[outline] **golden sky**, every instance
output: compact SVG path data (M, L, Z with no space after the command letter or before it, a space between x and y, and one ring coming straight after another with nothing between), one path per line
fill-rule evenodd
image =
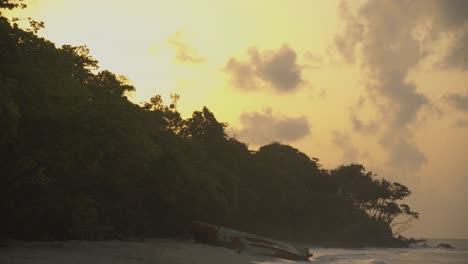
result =
M179 110L185 118L205 105L214 112L218 120L229 123L228 131L254 148L275 140L293 145L313 157L318 157L327 169L345 163L358 162L380 175L407 185L414 191L409 203L422 217L407 234L420 237L468 238L468 154L468 28L467 1L422 0L409 2L399 1L277 0L198 1L44 0L29 0L28 8L10 15L33 18L45 22L45 27L38 34L58 44L87 45L102 68L127 76L138 90L130 98L137 104L159 93L168 103L170 93L180 93Z

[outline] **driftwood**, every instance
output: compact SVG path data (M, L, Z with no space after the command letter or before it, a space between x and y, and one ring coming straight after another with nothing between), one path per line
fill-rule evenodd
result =
M196 243L201 243L229 248L234 250L239 253L246 251L251 253L271 256L293 260L308 260L312 255L307 248L291 244L244 232L232 229L210 224L199 222L193 222L191 228L191 233Z

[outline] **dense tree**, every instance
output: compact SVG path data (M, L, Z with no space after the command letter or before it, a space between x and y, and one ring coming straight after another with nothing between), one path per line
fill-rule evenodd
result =
M0 0L0 12L2 8L3 9L9 9L20 8L24 8L27 6L21 2L24 2L21 0Z
M339 195L350 201L354 207L359 209L366 214L368 219L390 232L389 227L395 227L395 235L406 229L411 221L418 218L418 213L413 211L407 204L397 203L411 194L407 187L399 183L393 183L383 179L379 179L371 172L367 172L363 166L359 164L350 164L352 165L343 166L331 171L331 175L334 179L335 183L338 187L338 191ZM399 222L395 222L396 219L406 219Z

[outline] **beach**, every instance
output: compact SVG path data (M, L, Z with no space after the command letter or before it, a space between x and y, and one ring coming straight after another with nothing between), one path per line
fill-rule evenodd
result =
M76 264L136 264L158 263L167 264L254 264L308 263L309 262L298 262L242 253L238 254L231 250L223 248L200 244L194 244L191 240L181 239L151 239L149 240L132 242L122 241L87 241L45 242L14 242L4 243L0 248L0 263L5 264L59 264L63 263ZM430 264L448 263L453 264L464 264L468 258L468 240L428 240L429 248L367 248L351 249L329 248L310 248L314 255L309 263L333 264L349 263L354 264L401 264L405 263ZM454 249L443 249L434 247L440 243L449 243L457 248Z
M116 241L78 241L54 242L11 242L5 245L0 248L0 263L17 264L29 263L36 264L58 264L62 263L75 264L91 264L95 263L104 264L147 264L161 263L170 264L181 264L185 263L198 264L214 263L237 264L249 264L253 261L265 261L269 258L244 254L239 254L229 249L193 243L191 240L173 239L153 239L149 240L134 242Z

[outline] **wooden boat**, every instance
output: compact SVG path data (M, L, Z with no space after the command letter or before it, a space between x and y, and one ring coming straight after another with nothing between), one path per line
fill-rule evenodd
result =
M192 222L191 232L195 242L224 247L232 249L239 253L244 252L255 254L265 255L287 259L294 260L308 260L312 255L307 248L279 241L256 235L224 227L200 222Z

